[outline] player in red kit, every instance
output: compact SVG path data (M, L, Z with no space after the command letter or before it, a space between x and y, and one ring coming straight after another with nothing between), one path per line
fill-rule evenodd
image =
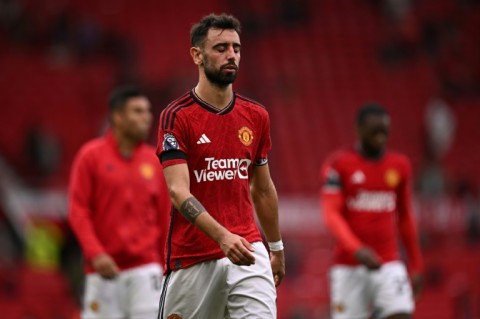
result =
M276 296L275 285L279 285L285 273L283 246L279 229L277 195L269 172L267 156L271 145L268 114L264 107L234 92L231 87L237 75L240 58L240 23L232 16L211 14L192 27L190 54L199 71L199 81L196 87L173 102L161 113L159 125L158 151L174 208L171 219L167 255L167 273L162 294L159 318L175 319L184 318L256 318L263 319L276 318ZM270 247L270 257L262 241L254 219L254 207Z
M357 120L359 143L356 147L338 151L327 159L321 170L321 205L326 226L337 240L337 246L335 252L335 263L331 270L331 285L332 319L368 319L373 311L382 318L395 319L409 319L414 309L414 298L406 269L400 258L396 234L398 233L403 244L408 258L414 293L418 293L421 281L422 260L413 218L410 187L412 176L409 160L403 155L385 150L390 127L390 117L382 107L376 104L369 104L360 109Z
M161 166L155 154L155 149L144 142L150 129L152 118L149 100L135 88L125 87L114 92L110 100L110 121L112 127L105 136L88 142L81 148L76 157L72 168L69 192L69 222L82 248L85 259L86 281L82 319L150 319L156 317L161 290L162 268L169 213L171 205Z

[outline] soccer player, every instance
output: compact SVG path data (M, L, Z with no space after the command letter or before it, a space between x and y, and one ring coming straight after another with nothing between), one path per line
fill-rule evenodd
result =
M400 234L408 258L414 291L418 293L421 281L422 260L412 213L410 185L411 181L411 169L409 161L404 155L385 150L390 128L390 117L383 107L373 103L366 105L359 110L357 120L359 142L356 147L338 151L327 159L321 171L321 202L326 225L336 239L335 263L331 270L331 287L332 319L369 319L372 309L380 318L397 319L409 319L414 309L414 300L408 275L404 265L400 260L400 253L397 247L396 233Z
M279 228L277 194L269 172L267 155L271 146L268 114L263 106L234 92L231 87L238 73L240 58L240 22L232 16L211 14L203 18L191 30L191 56L199 71L199 81L197 86L170 104L160 115L158 153L162 163L173 206L167 252L167 273L162 294L160 318L176 319L183 318L257 318L261 319L276 318L276 296L275 285L279 285L285 273L283 245ZM270 259L254 220L253 205L270 247Z
M69 222L82 248L85 259L86 281L82 319L148 319L155 318L158 312L158 301L160 297L168 219L171 204L164 178L162 168L155 153L155 149L144 142L151 127L152 120L149 99L133 86L117 89L112 95L109 103L111 128L105 136L87 142L77 154L72 168L69 192Z

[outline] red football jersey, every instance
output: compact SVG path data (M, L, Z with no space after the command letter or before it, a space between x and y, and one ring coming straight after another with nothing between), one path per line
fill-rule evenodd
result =
M264 107L236 93L229 105L220 111L199 98L192 90L170 104L160 115L157 152L161 159L164 167L180 163L187 163L190 177L190 192L203 204L206 209L217 221L231 232L243 237L249 242L260 241L261 237L254 220L253 207L250 197L249 179L251 175L253 165L263 165L267 163L267 154L271 146L269 120L268 114ZM173 210L169 238L169 269L184 268L199 262L223 258L224 254L216 243L182 216L178 211Z
M421 266L421 261L412 214L410 185L411 181L411 169L409 161L405 156L392 152L387 152L377 159L370 159L365 157L354 148L334 153L324 164L321 171L322 188L321 192L326 225L336 237L338 244L336 249L335 258L336 263L350 265L358 264L354 257L354 253L360 246L367 246L373 249L381 258L385 262L399 259L399 252L397 240L397 233L402 236L412 268L419 270ZM336 213L337 207L340 212L342 220L337 219Z
M82 248L86 261L85 266L86 272L94 272L90 261L99 254L108 253L122 270L153 262L163 263L166 237L168 226L169 210L171 205L163 174L163 170L156 157L154 148L144 143L138 145L129 159L124 158L120 153L117 143L111 131L106 136L89 141L79 150L72 167L69 189L69 222Z

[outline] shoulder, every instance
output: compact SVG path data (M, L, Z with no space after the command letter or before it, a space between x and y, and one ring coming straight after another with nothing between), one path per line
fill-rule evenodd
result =
M257 113L262 116L267 117L268 117L268 112L263 104L260 103L254 100L237 93L235 93L236 99L236 103L242 107L252 112Z
M410 160L406 155L399 152L393 151L389 151L388 154L388 164L396 168L401 174L406 176L410 176L412 172L412 168Z
M191 94L190 90L167 105L162 111L160 115L160 124L163 129L170 125L172 125L176 117L180 114L190 106L196 103Z
M320 173L321 178L331 182L335 182L340 180L344 168L348 166L351 159L355 154L353 150L347 148L343 148L335 151L328 155L323 164L321 168Z
M190 91L188 91L182 95L168 104L163 111L164 112L174 109L181 108L189 105L195 103Z
M340 166L344 163L351 161L356 154L356 153L353 149L345 147L337 150L328 155L325 161L325 165L334 166Z
M105 148L107 144L105 137L99 137L89 141L82 145L76 154L74 160L73 167L84 166L86 165L90 167L95 163L96 159L100 158L103 156Z
M387 155L389 161L396 164L400 166L406 167L410 167L410 160L405 154L395 151L388 151Z
M77 153L77 158L81 158L93 156L95 154L99 152L104 148L106 144L106 140L105 137L99 137L88 141L82 145Z
M341 169L345 166L344 164L348 159L353 151L344 147L343 149L339 149L333 152L328 156L324 162L320 171L320 179L323 184L323 191L337 191L341 188L342 182L343 170Z

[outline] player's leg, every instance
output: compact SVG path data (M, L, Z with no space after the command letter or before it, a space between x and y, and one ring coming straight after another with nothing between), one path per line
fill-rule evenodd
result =
M126 319L126 315L125 310L122 304L122 298L124 293L123 272L115 280L107 280L102 278L97 274L89 274L86 276L84 297L83 302L83 308L81 316L82 319Z
M363 266L350 266L336 265L338 266L333 266L330 272L330 286L331 308L332 319L365 319L370 317L370 307L371 295L369 279L369 271Z
M374 306L379 310L380 318L393 319L410 319L414 309L414 301L408 275L404 265L400 262L397 261L384 264L374 275Z
M255 319L272 319L276 318L276 292L268 253L262 242L253 243L255 260L255 264L250 266L239 266L235 265L228 260L229 266L227 280L227 284L229 288L227 306L225 318L234 319L240 319L244 318Z
M162 293L159 318L164 319L180 319L199 318L220 319L224 319L224 311L226 304L226 297L227 291L225 282L226 280L226 258L218 260L210 261L197 264L187 268L173 271L165 278L164 285Z
M128 318L133 319L156 318L158 313L163 271L162 267L158 264L150 264L134 268L126 272L127 288L127 297L125 301L128 306Z

